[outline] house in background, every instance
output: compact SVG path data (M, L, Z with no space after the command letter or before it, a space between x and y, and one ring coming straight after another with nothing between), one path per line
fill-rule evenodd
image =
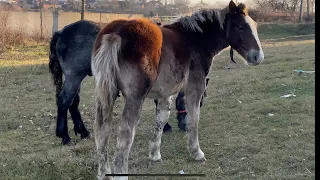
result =
M23 11L23 8L16 4L18 2L12 2L0 1L0 11L9 11L7 10L12 11Z

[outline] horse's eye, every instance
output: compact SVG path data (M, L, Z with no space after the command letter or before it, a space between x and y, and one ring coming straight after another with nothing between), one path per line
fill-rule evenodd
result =
M244 27L242 26L237 26L237 27L240 31L244 31Z

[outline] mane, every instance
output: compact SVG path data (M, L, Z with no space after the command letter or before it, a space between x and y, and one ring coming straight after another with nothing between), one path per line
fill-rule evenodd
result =
M200 23L203 23L209 21L209 22L218 21L220 28L223 28L223 23L221 18L220 11L212 9L203 9L199 11L194 13L190 16L188 16L180 17L175 20L174 20L172 24L181 25L182 27L182 28L196 32L203 32L203 30L200 26Z

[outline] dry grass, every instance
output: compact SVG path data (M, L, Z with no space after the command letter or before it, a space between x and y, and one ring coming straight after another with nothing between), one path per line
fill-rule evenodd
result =
M0 30L0 55L7 51L8 50L12 50L15 48L13 47L22 46L28 44L37 44L41 43L48 42L49 38L44 38L39 36L39 33L34 33L37 35L27 35L25 28L21 26L21 27L14 29L9 26L10 22L9 21L10 11L0 11L0 25L1 23Z
M149 136L154 126L154 103L150 100L146 101L143 108L143 114L137 130L135 141L130 156L129 173L178 173L181 169L188 173L206 173L206 178L197 179L264 179L268 180L277 179L299 180L315 178L315 142L314 138L315 108L315 74L296 74L293 69L301 68L305 70L314 70L315 66L314 48L314 40L305 41L301 39L299 41L263 43L266 59L260 66L248 67L240 63L230 66L227 51L217 57L209 76L211 80L208 89L208 97L201 111L200 130L200 144L207 157L207 161L202 163L195 162L189 157L186 147L186 134L177 129L175 116L173 111L169 121L173 127L173 132L164 134L162 148L163 162L151 163L147 160ZM69 130L73 142L67 146L62 146L59 139L55 137L55 107L54 90L47 66L47 46L35 46L28 49L19 47L15 49L15 54L22 54L23 60L14 55L6 54L6 60L0 60L0 179L8 180L37 179L94 179L97 171L95 152L94 137L84 141L72 134L73 125L69 116ZM88 129L92 133L94 101L93 78L86 78L82 84L80 109ZM119 98L115 109L114 132L110 144L111 154L113 158L115 140L115 131L123 105L123 99ZM289 93L295 93L298 97L285 99L279 97ZM155 179L176 179L174 178L151 178ZM151 179L142 177L133 179ZM267 116L271 112L275 116Z
M0 52L4 50L6 48L10 46L19 45L23 43L24 36L21 30L16 30L12 31L12 30L8 28L8 25L9 21L8 21L10 13L9 11L0 11L0 25L1 23L0 30Z

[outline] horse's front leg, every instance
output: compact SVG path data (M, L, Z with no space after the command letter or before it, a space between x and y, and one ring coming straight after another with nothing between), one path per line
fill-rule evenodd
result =
M186 109L188 113L187 114L187 124L188 144L188 148L189 152L194 159L198 161L202 160L206 160L204 154L200 148L199 144L198 135L198 125L200 113L200 103L202 95L205 89L205 78L201 78L201 79L193 77L189 77L189 82L188 82L185 94L186 98Z
M150 141L149 152L149 156L150 160L154 161L158 161L161 160L160 148L161 144L161 139L163 131L164 126L169 118L170 114L170 110L172 102L172 96L170 96L170 97L162 99L159 99L156 104L156 127L153 133L152 137Z

